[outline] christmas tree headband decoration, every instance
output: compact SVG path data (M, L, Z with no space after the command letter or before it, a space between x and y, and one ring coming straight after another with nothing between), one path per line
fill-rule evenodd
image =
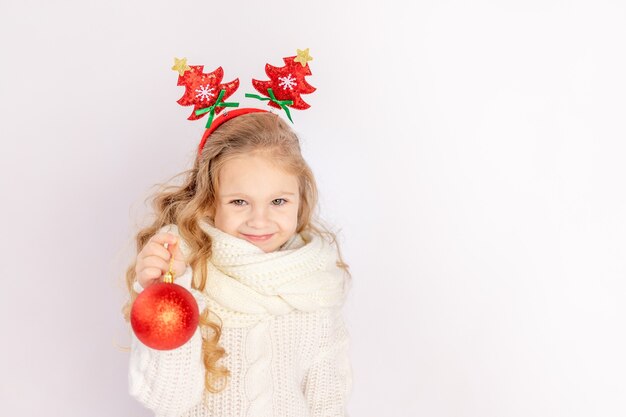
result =
M198 154L200 154L209 135L223 123L239 115L256 112L267 112L267 110L255 108L241 108L221 113L226 107L239 107L239 103L226 101L239 88L239 78L222 84L224 74L222 66L209 73L203 73L203 66L188 66L186 58L180 59L174 57L175 65L171 68L179 73L177 85L185 87L185 93L177 102L183 106L195 106L188 120L196 120L208 115L205 131L198 148ZM245 97L267 102L269 106L284 110L289 120L293 123L289 108L303 110L311 107L301 98L301 94L309 94L317 90L304 79L311 74L308 62L312 60L308 48L304 50L297 50L297 55L283 58L285 65L281 67L275 67L266 63L265 71L270 80L266 81L252 80L252 85L262 95L246 93Z

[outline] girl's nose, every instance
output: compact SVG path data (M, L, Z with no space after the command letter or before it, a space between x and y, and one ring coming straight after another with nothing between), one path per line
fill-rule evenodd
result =
M262 228L266 226L269 222L267 209L264 207L259 207L257 206L252 209L250 216L247 222L249 227L258 228Z

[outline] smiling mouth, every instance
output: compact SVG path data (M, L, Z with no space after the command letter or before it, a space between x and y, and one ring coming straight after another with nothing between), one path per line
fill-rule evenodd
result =
M255 241L263 241L268 240L271 236L272 238L273 234L259 235L251 235L243 234L247 239Z

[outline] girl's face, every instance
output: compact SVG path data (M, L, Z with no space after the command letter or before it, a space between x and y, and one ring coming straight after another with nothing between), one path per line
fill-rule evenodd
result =
M296 176L288 174L270 163L265 157L258 155L246 155L231 160L225 163L219 174L219 190L216 200L214 223L215 227L233 236L249 241L267 253L280 248L295 232L298 220L299 194L298 180Z

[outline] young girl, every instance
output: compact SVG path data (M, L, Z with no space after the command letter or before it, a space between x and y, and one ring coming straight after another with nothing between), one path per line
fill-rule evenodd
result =
M123 311L127 321L132 302L143 289L159 281L172 263L177 283L189 289L197 300L201 313L199 329L185 345L170 351L154 350L142 344L133 333L129 369L129 387L131 395L159 416L186 417L215 416L224 417L257 416L316 417L346 416L346 403L351 387L351 368L348 356L348 336L341 312L351 279L347 265L343 262L335 236L316 220L317 190L312 172L302 156L298 138L280 117L270 112L236 109L229 115L222 113L212 122L219 127L209 135L182 186L171 186L154 198L156 221L137 235L137 260L127 271L127 285L131 296Z

